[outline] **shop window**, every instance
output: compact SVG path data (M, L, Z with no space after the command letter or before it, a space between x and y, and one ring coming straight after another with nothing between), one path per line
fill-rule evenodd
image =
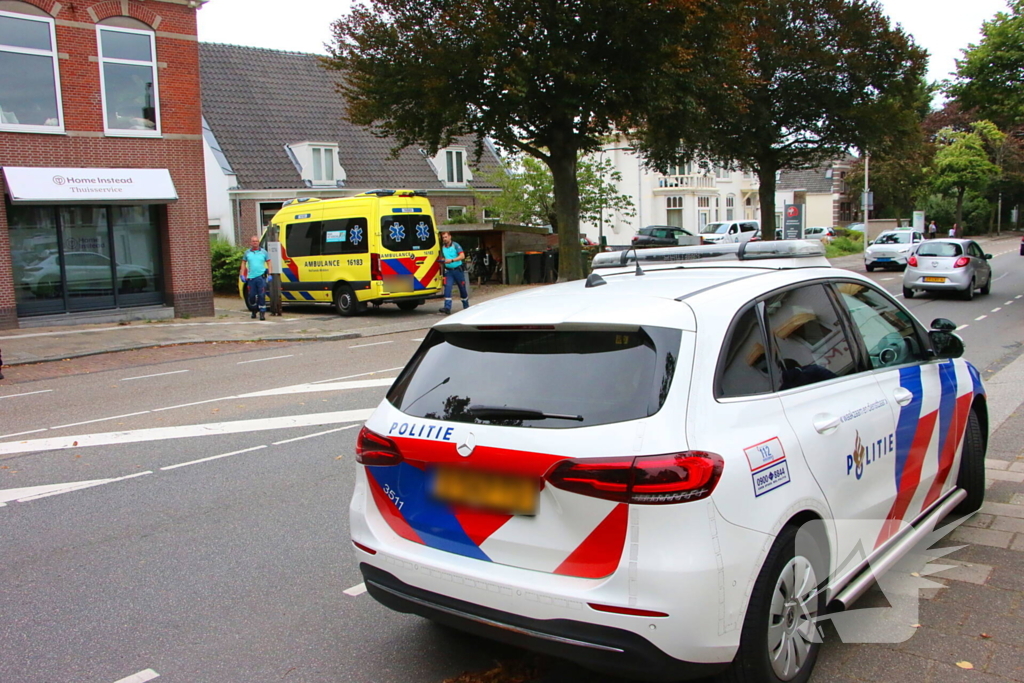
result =
M0 10L0 131L60 133L64 131L54 21L51 17L34 15L37 9L30 5L25 4L27 14Z
M158 83L154 35L152 31L100 24L97 29L99 47L101 86L104 114L105 130L108 135L139 136L160 136Z

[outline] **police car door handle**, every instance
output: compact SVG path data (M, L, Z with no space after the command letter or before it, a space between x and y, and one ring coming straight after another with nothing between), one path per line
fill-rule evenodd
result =
M820 414L815 417L813 423L814 429L821 434L828 434L836 430L841 423L841 418L825 414Z
M914 395L911 391L903 387L898 387L894 390L893 394L896 401L900 406L905 406L912 402Z

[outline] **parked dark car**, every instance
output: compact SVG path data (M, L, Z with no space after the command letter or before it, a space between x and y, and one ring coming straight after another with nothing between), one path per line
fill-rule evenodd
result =
M637 247L644 247L677 246L679 237L696 237L693 233L680 227L670 226L648 226L640 229L636 235L632 239L632 246Z

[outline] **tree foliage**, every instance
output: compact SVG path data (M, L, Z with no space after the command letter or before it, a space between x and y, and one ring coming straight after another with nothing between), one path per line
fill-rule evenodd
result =
M852 148L870 151L893 140L893 129L911 130L919 120L915 109L927 56L899 27L892 27L878 5L860 0L744 0L741 10L734 15L730 29L735 38L738 62L718 97L700 104L683 97L646 120L639 141L656 168L702 157L751 169L759 176L762 232L767 240L774 236L776 174L779 170L810 167L841 156Z
M1024 0L1008 0L1009 12L1001 12L982 25L982 40L977 44L972 44L963 51L963 59L957 60L956 78L947 87L947 93L967 109L976 108L981 117L992 121L1005 130L1024 125Z
M1002 144L1006 137L990 121L980 121L973 124L971 132L961 132L950 129L942 129L937 136L937 148L933 166L930 170L930 179L933 189L940 194L954 196L956 201L955 222L963 225L963 202L967 191L982 193L1000 174L1000 168L990 160L988 149Z
M418 143L433 151L447 145L455 136L471 134L480 142L487 135L507 150L516 150L542 161L552 172L561 254L559 279L582 278L582 263L579 257L579 195L576 163L581 154L598 149L602 138L627 119L647 111L669 95L695 101L712 98L715 71L707 65L727 53L725 19L739 0L392 0L370 0L334 24L334 41L324 64L341 72L340 90L348 97L348 119L395 139L400 147Z
M558 218L555 206L553 178L549 168L534 157L520 155L509 160L506 170L487 174L486 179L499 187L499 193L478 193L477 198L485 206L498 214L502 221L534 226L550 225L558 230ZM617 211L621 215L632 218L636 213L631 197L619 194L616 184L621 182L621 174L614 167L610 160L591 157L581 157L578 162L578 178L580 197L580 222L595 223L599 221L601 209Z

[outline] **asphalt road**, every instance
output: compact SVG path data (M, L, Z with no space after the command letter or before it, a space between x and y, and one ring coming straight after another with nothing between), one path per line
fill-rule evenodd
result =
M0 387L0 504L0 666L0 682L138 683L154 679L191 683L371 681L382 683L436 683L465 671L487 668L496 659L516 656L518 652L386 610L363 593L347 534L347 508L354 477L353 447L359 425L417 346L421 331L350 341L225 348L226 353L182 358L180 352L147 352L133 365L105 368L97 358L68 361L89 372ZM966 303L949 297L916 298L906 303L926 323L938 316L961 324L970 359L981 368L997 368L1020 353L1024 336L1024 260L1011 242L992 260L997 278L991 294ZM594 681L594 675L564 664L548 663L560 681ZM895 294L901 290L901 273L877 272L870 276Z

